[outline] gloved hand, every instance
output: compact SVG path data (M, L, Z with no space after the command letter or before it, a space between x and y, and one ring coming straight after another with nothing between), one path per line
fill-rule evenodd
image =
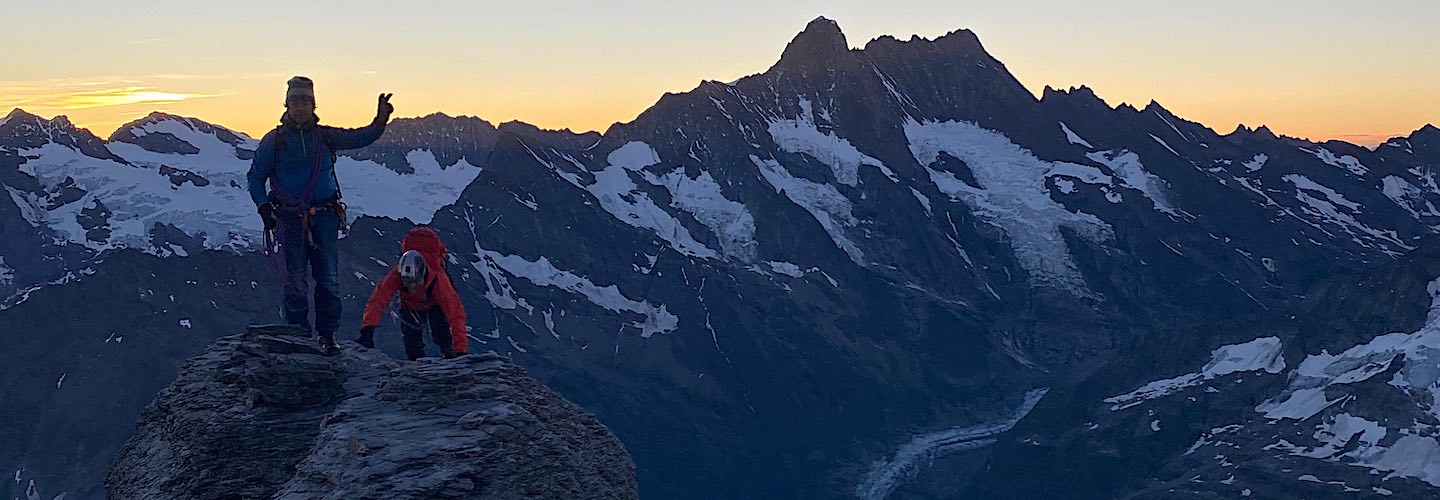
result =
M366 326L361 328L359 338L355 341L359 344L367 348L375 348L373 336L376 329L376 326Z
M257 211L261 218L265 230L273 230L277 227L278 223L275 206L271 203L265 203L257 206Z
M467 355L468 353L465 351L451 351L449 352L443 353L444 359L451 359Z
M377 116L377 120L382 121L387 121L395 109L389 102L389 100L393 94L381 93L378 98Z

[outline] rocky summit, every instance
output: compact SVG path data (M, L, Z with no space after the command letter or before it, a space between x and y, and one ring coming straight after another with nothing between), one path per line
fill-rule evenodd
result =
M105 485L110 498L137 499L379 498L390 499L478 498L638 498L634 464L629 454L611 432L587 412L541 385L508 359L490 352L448 360L396 361L377 351L350 345L340 357L326 357L302 331L288 326L257 326L240 335L223 338L184 366L180 378L162 392L146 410L110 469Z

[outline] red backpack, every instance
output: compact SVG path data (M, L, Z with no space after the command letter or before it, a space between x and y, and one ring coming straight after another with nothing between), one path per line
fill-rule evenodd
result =
M401 242L403 252L413 250L420 252L426 260L432 267L444 270L447 248L436 232L431 228L425 225L418 225L406 233Z
M433 229L426 225L417 225L406 233L401 242L403 252L411 250L418 251L425 258L429 271L448 274L445 263L448 250L438 234ZM438 281L435 274L428 278L429 283L426 288L426 300L430 301L434 293L434 288Z

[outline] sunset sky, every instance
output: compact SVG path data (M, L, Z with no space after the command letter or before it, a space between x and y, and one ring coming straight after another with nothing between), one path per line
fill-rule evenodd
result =
M1319 140L1335 138L1370 145L1440 119L1440 1L1309 1L1290 8L1280 2L1026 1L732 1L649 0L604 2L551 1L277 2L6 2L4 31L12 47L0 61L0 109L19 107L48 118L60 114L104 137L121 124L155 110L196 117L258 136L277 123L287 78L298 73L314 78L323 122L356 127L372 118L376 93L393 92L398 117L437 112L480 116L495 123L518 119L543 127L602 131L612 123L631 120L666 92L688 91L705 79L727 81L766 70L805 23L820 15L837 20L854 48L879 35L935 37L959 28L969 28L1031 91L1087 84L1112 105L1156 100L1180 116L1228 133L1237 123L1266 124L1279 133Z

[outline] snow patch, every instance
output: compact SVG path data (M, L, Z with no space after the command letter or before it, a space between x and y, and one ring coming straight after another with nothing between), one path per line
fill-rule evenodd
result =
M38 197L32 194L17 190L7 185L5 188L14 203L20 211L22 217L27 223L33 227L40 227L45 224L47 217L43 206Z
M723 195L721 188L708 171L703 171L695 178L688 177L683 168L678 168L656 180L671 193L671 206L686 211L711 230L720 242L721 250L725 256L744 262L752 262L756 259L758 244L754 237L755 231L755 218L743 204L728 199Z
M1107 151L1088 153L1087 157L1110 168L1122 181L1126 186L1141 192L1145 196L1151 200L1157 210L1173 216L1179 216L1180 212L1169 202L1165 192L1166 182L1159 177L1147 171L1141 163L1138 155L1132 152L1122 150L1118 152L1112 151Z
M777 120L769 123L768 130L772 138L781 149L788 152L807 155L829 166L837 182L852 187L859 183L858 171L861 166L870 166L880 169L890 180L898 182L897 176L879 160L862 153L847 140L828 132L820 132L816 127L810 101L802 98L798 101L802 112L796 120Z
M1243 166L1250 172L1258 171L1262 169L1268 159L1268 154L1260 153L1255 155L1252 159L1243 163Z
M817 183L791 175L781 164L773 159L761 159L754 155L750 155L751 162L756 165L767 182L778 192L783 194L793 202L805 209L816 219L838 247L846 253L856 264L865 265L864 253L845 233L846 228L854 227L859 223L852 215L852 206L850 200L838 192L833 185Z
M623 223L652 232L667 242L673 248L683 254L704 258L715 258L719 254L696 240L682 223L655 203L646 192L640 189L631 178L631 172L644 172L637 174L643 177L654 175L642 170L661 161L654 149L644 142L632 141L611 152L607 157L607 165L603 170L591 172L595 181L587 186L576 174L562 170L536 156L537 160L548 166L564 179L589 192L598 200L602 208ZM573 159L569 160L579 168L584 169Z
M1355 448L1342 454L1350 458L1365 459L1374 451L1380 451L1374 448L1387 434L1387 430L1378 423L1346 413L1342 413L1335 416L1332 421L1318 426L1313 436L1322 445L1298 454L1313 458L1330 459L1339 457L1350 441L1358 436Z
M632 171L637 171L649 166L661 163L657 152L645 142L637 141L631 141L612 151L607 157L609 165Z
M1336 156L1334 153L1323 147L1318 147L1314 149L1300 148L1300 149L1316 157L1328 165L1344 169L1356 176L1363 176L1370 170L1359 162L1358 158L1348 155Z
M805 274L798 265L788 262L767 261L766 263L773 272L795 278L802 278Z
M1400 367L1387 384L1405 395L1417 410L1427 413L1433 418L1440 418L1440 344L1440 279L1435 279L1426 287L1433 300L1425 325L1413 333L1392 333L1378 336L1366 343L1354 346L1335 356L1325 351L1310 355L1291 372L1285 390L1255 407L1256 411L1271 419L1305 421L1334 405L1364 396L1361 392L1350 391L1348 386L1366 381L1389 370L1399 361ZM1440 487L1440 443L1431 436L1432 426L1415 420L1404 423L1394 419L1384 419L1391 427L1345 412L1320 419L1314 435L1318 445L1309 448L1296 446L1288 449L1291 453L1372 468L1399 476L1416 478ZM1401 436L1386 447L1381 440L1390 435ZM1326 399L1327 390L1337 396L1334 400Z
M1047 392L1049 388L1039 388L1028 391L1021 403L1011 414L997 421L970 426L958 427L915 436L889 457L876 461L862 478L855 491L856 497L869 500L884 500L899 485L914 477L920 467L937 457L963 450L985 447L995 443L998 436L1010 430L1034 408Z
M1402 178L1394 175L1390 175L1382 178L1382 193L1417 219L1423 216L1440 216L1440 212L1430 201L1425 198L1425 191Z
M1210 361L1198 372L1185 374L1178 377L1150 382L1129 393L1104 399L1104 402L1112 404L1110 411L1123 410L1140 404L1145 401L1169 395L1186 388L1197 386L1205 381L1235 373L1261 370L1272 374L1282 372L1285 367L1281 340L1277 337L1262 337L1243 343L1222 346L1213 350Z
M1286 174L1282 178L1296 186L1296 197L1305 205L1299 208L1306 214L1339 227L1351 236L1356 242L1366 246L1372 246L1364 240L1378 240L1405 250L1413 248L1400 240L1393 230L1381 230L1373 228L1359 221L1355 216L1362 213L1361 205L1345 198L1342 194L1327 186L1318 183L1302 175L1296 174ZM1311 195L1311 193L1321 194L1323 199Z
M1165 141L1157 137L1152 134L1147 134L1155 141L1177 156L1182 156L1177 152Z
M556 268L548 259L542 256L533 262L517 255L507 255L488 250L480 250L479 255L483 261L472 264L474 268L488 275L495 273L486 263L491 262L511 275L525 279L538 286L552 287L583 296L592 303L613 312L628 312L643 316L644 320L629 324L641 331L641 337L648 338L656 334L667 334L678 328L679 318L668 311L665 305L655 305L647 301L637 301L624 296L615 285L599 286L587 279L570 272ZM503 282L503 277L497 277L506 291L513 293L508 284ZM513 295L508 295L512 305L514 309Z
M1066 136L1068 141L1073 144L1082 145L1089 149L1094 149L1094 147L1087 141L1076 134L1062 121L1058 124Z
M358 160L343 156L337 160L335 171L349 209L356 215L361 214L398 220L406 220L418 224L428 224L440 208L455 203L461 193L482 171L481 167L472 165L463 159L448 167L441 167L430 150L418 149L406 152L406 160L414 173L401 174L371 160Z
M933 217L931 202L929 198L915 188L911 187L910 190L912 194L922 206L928 216Z
M1080 295L1090 295L1060 230L1067 227L1098 243L1109 239L1111 234L1109 225L1091 214L1071 212L1050 197L1045 180L1048 175L1066 175L1085 180L1109 183L1109 178L1093 167L1061 162L1048 162L1039 159L1001 134L968 122L920 123L909 119L904 126L912 154L920 164L925 165L931 179L941 191L952 199L964 202L984 221L1004 231L1017 258L1034 282L1052 285ZM970 168L980 188L972 187L951 173L932 169L941 151L963 160Z

